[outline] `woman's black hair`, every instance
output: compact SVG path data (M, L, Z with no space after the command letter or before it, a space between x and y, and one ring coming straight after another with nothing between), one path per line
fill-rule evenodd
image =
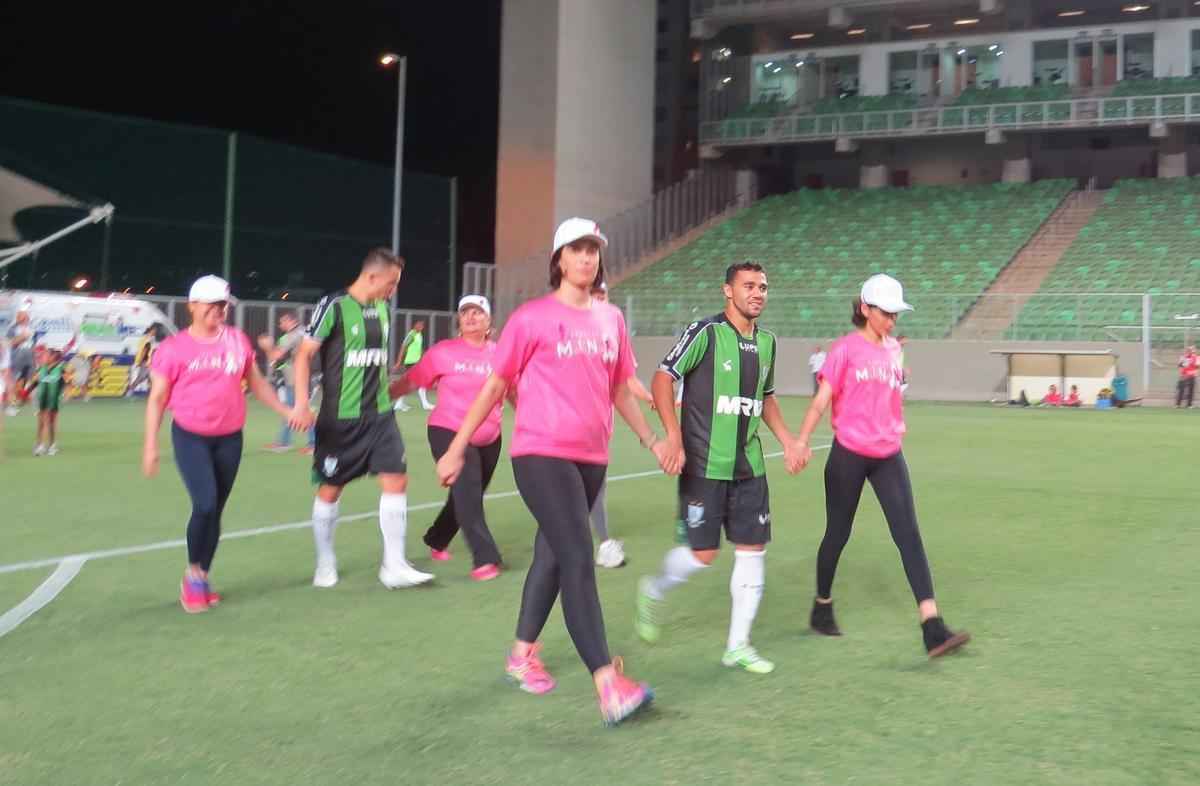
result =
M859 296L852 300L852 313L851 318L854 326L860 328L864 327L867 323L866 317L862 314L861 309L863 302Z

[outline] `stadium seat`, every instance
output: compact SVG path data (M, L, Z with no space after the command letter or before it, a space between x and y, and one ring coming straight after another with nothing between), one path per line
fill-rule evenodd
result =
M1152 325L1171 325L1177 311L1200 308L1200 296L1172 298L1172 293L1200 292L1200 233L1188 228L1200 219L1196 198L1200 193L1200 178L1120 180L1043 283L1037 295L1029 301L1018 316L1014 338L1024 338L1033 333L1045 333L1050 340L1075 338L1078 332L1103 339L1105 326L1139 326L1142 319L1142 293L1158 295L1152 299ZM1085 308L1069 327L1051 317L1080 303L1079 293L1111 293L1082 299ZM1171 80L1139 80L1139 84ZM1189 80L1174 80L1176 86Z
M939 338L945 336L1073 187L1071 181L1049 180L1031 184L996 184L977 186L863 190L805 190L766 198L653 265L614 286L613 297L619 303L633 302L628 317L632 330L642 335L675 335L698 313L715 313L724 305L719 286L728 263L751 258L765 265L771 285L771 299L763 324L787 336L826 337L840 334L849 328L848 305L864 278L879 271L891 271L910 289L916 312L903 318L901 331L915 338ZM663 307L669 301L689 304L677 313Z

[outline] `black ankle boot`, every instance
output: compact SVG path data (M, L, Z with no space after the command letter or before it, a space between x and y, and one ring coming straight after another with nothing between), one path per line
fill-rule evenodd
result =
M810 618L810 625L813 630L823 635L830 636L841 636L842 634L835 621L832 601L828 603L821 603L814 600Z
M967 643L970 639L970 634L964 631L956 633L947 628L942 618L939 616L928 619L921 623L925 647L930 658L936 658L953 651Z

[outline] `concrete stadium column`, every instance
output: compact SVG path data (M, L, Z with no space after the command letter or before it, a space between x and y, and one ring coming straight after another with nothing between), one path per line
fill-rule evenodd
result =
M1031 142L1030 136L1020 134L1007 136L1000 132L996 131L998 143L1004 146L1004 160L1002 168L1001 181L1005 183L1031 183L1032 158L1029 147ZM993 143L990 135L994 132L989 132L988 144Z
M749 206L757 200L759 191L758 176L757 172L753 170L747 169L745 170L737 170L735 174L736 180L737 197L739 206L744 208Z
M890 165L887 143L869 142L864 142L861 147L860 187L864 189L884 188L890 184Z
M1158 139L1158 158L1157 177L1162 178L1187 177L1188 171L1188 161L1185 129L1180 126L1166 126L1158 128L1152 127L1151 137L1158 133L1166 133Z
M498 285L503 290L527 267L538 267L529 277L540 280L545 262L527 263L528 256L549 248L555 223L575 214L603 221L651 197L652 189L656 6L652 0L505 0L502 14L496 246Z

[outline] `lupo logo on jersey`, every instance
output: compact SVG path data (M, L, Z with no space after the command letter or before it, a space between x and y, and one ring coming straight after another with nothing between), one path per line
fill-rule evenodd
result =
M349 368L380 367L384 366L384 351L381 349L360 349L358 350L350 350L346 352L345 367Z
M723 395L718 397L716 409L718 414L724 414L748 416L761 416L763 403L758 400L737 396L732 397Z

